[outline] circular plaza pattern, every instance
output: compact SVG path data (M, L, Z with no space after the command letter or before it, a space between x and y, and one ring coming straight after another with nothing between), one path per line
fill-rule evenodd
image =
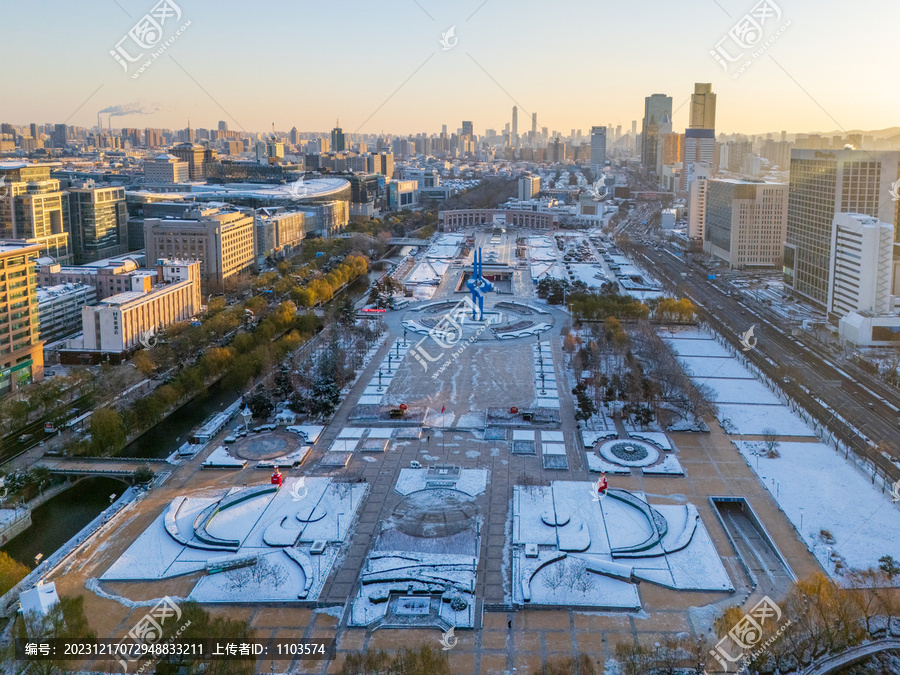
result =
M601 456L611 463L629 467L644 467L656 463L659 458L659 451L650 444L633 439L624 440L620 439L603 443L598 450Z
M290 453L296 449L300 443L296 435L276 431L259 434L252 433L245 437L239 439L228 449L228 453L246 460L261 461L274 459Z
M424 538L434 538L450 536L472 528L472 519L479 513L474 497L460 491L440 488L432 488L418 491L408 495L399 503L393 513L396 529L410 536Z

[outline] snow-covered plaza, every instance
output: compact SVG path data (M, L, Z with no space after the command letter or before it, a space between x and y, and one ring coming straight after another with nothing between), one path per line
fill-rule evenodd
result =
M343 543L347 538L367 489L365 484L337 483L328 478L301 477L288 478L281 487L265 484L213 493L195 493L174 498L169 505L101 577L100 581L152 581L204 572L189 598L202 602L292 602L315 599L319 594Z
M641 606L636 584L642 580L673 589L731 592L734 588L694 505L648 504L646 495L613 487L600 495L596 483L573 481L553 481L550 486L516 486L513 495L513 600L518 605L550 605L639 610Z

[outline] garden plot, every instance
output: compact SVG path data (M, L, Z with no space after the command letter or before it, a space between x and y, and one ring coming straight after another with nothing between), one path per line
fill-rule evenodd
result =
M688 375L698 378L719 378L751 380L756 378L738 362L730 357L713 358L704 356L691 356L679 355L679 359Z
M696 384L705 384L713 390L718 409L717 417L724 430L730 434L761 435L770 429L780 436L815 437L813 430L809 427L746 369L730 352L701 329L688 329L675 332L676 337L666 336L662 338L672 347ZM731 377L719 377L727 372Z
M514 486L512 545L513 553L513 603L520 605L580 606L586 608L640 610L636 584L642 580L670 588L703 591L733 592L733 586L695 507L691 505L648 505L643 494L613 489L599 499L594 483L555 481L549 486ZM659 532L659 520L666 523L666 533Z
M100 581L152 581L206 571L189 596L200 602L248 602L309 600L318 596L342 543L346 541L367 488L365 484L335 483L329 478L289 477L280 489L266 484L223 491L205 492L201 497L176 497L101 577ZM322 555L312 555L312 542L322 542L326 547Z
M815 433L796 415L783 405L755 405L733 404L718 404L718 418L726 433L748 435L761 435L767 430L772 430L779 436L815 437Z
M741 453L822 565L832 576L839 577L846 568L865 569L878 566L880 557L888 555L900 560L900 540L895 534L900 531L900 508L892 502L890 493L883 494L864 476L848 463L844 457L824 444L811 442L779 442L777 449L779 457L758 456L752 452L760 447L757 441L735 442Z
M781 401L764 385L755 379L742 379L706 378L696 376L692 378L695 383L707 385L712 391L714 400L718 403L740 403L754 405L760 404L771 405L781 405Z

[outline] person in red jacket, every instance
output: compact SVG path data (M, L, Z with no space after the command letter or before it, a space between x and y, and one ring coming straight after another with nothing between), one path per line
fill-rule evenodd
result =
M283 474L281 474L280 470L276 465L274 472L271 477L271 484L276 485L280 488L283 482Z
M604 496L606 493L608 487L608 483L606 474L604 471L597 483L598 490L599 496Z

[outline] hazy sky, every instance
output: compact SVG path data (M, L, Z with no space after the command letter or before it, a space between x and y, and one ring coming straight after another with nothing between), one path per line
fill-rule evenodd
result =
M277 129L328 130L339 119L345 131L404 133L439 131L441 123L456 131L463 119L473 120L476 133L502 128L518 102L520 132L530 129L530 112L538 112L538 125L562 131L611 123L627 128L643 114L643 97L656 92L672 95L675 109L687 100L695 82L711 82L718 95L717 129L724 132L819 131L886 128L900 123L900 89L897 85L896 41L900 4L878 0L854 2L775 0L782 14L763 23L764 38L791 22L749 69L733 80L734 66L726 73L709 52L754 5L753 0L634 0L625 3L600 0L368 0L289 1L175 0L183 16L163 23L164 41L188 20L191 25L135 80L135 64L126 73L109 52L155 4L155 0L0 0L3 30L0 47L0 121L95 125L98 109L139 102L154 113L114 118L113 126L182 128L187 124L213 129L221 118L233 129L264 131L274 122ZM440 36L455 25L455 46L443 50ZM687 104L675 112L675 129L687 125ZM129 39L122 44L131 56L142 51ZM736 55L734 43L724 44L729 54Z

